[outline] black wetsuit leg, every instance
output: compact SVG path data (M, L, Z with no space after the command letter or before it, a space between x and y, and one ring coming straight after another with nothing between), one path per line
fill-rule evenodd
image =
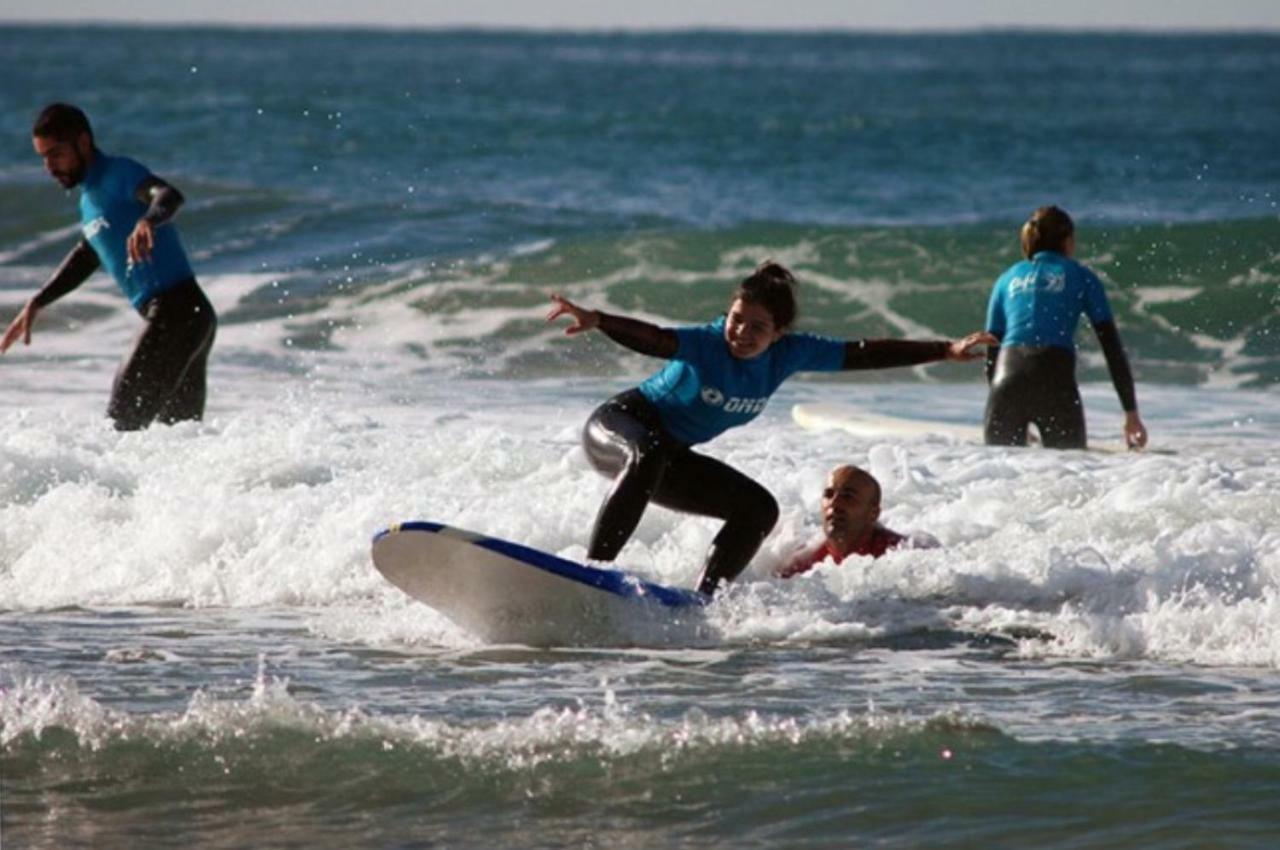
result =
M612 398L593 413L584 430L584 446L591 464L602 473L615 476L615 484L598 513L587 556L600 560L612 560L632 534L650 500L674 510L719 518L725 521L708 554L698 589L707 594L739 575L778 520L779 510L775 499L763 486L718 460L696 453L667 433L654 406L637 391L632 390Z
M207 361L216 331L216 314L196 281L192 278L153 297L141 309L145 324L131 352L117 372L107 413L118 430L139 430L158 419L165 423L201 419L204 410Z
M1075 353L1063 348L1014 346L1000 348L985 413L984 438L988 445L1026 446L1028 424L1036 424L1045 447L1059 449L1084 449L1087 439L1083 408L1075 378Z

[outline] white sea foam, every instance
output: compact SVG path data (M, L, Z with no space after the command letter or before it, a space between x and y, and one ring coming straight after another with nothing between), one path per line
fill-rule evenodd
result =
M44 610L65 606L165 605L318 608L317 628L330 635L377 644L464 646L473 640L436 614L410 604L371 568L367 549L371 534L395 521L429 518L582 559L588 528L609 483L589 469L579 445L580 427L594 405L627 382L463 380L406 348L417 336L483 335L532 311L506 307L467 310L456 322L410 309L392 281L379 292L340 296L308 318L366 319L335 332L339 351L300 351L285 345L293 319L222 322L206 421L118 435L101 416L116 356L137 328L137 318L118 308L67 333L39 333L32 347L7 354L0 424L0 609ZM859 640L921 628L1037 629L1055 639L1027 644L1025 652L1075 657L1148 656L1214 664L1280 665L1274 640L1261 624L1274 617L1280 577L1280 539L1273 530L1280 508L1280 415L1275 393L1145 386L1140 389L1154 447L1177 453L1143 455L998 450L940 439L873 440L800 431L786 415L791 400L853 401L879 413L978 422L984 397L977 381L962 385L789 385L757 422L719 438L706 450L765 483L781 503L782 519L735 591L689 628L664 629L641 617L615 639L658 646ZM823 567L790 583L773 579L770 570L817 535L817 496L827 468L842 461L863 464L882 481L887 525L936 536L942 549L895 552L878 561ZM663 583L690 587L718 523L651 508L621 556L623 565ZM209 280L210 298L225 317L278 276L234 274ZM1116 440L1121 416L1109 386L1083 388L1092 436ZM102 279L77 296L88 304L120 304ZM446 284L464 290L493 284L487 272ZM566 292L599 285L567 281Z
M434 718L429 711L405 716L372 713L358 708L331 710L296 696L287 678L276 678L262 666L244 694L224 695L201 689L192 695L184 711L137 716L107 706L83 693L73 680L17 670L4 671L0 689L0 748L40 740L48 729L69 732L79 747L93 752L130 740L142 740L159 747L195 743L214 749L222 742L260 739L277 732L301 732L317 747L339 740L371 743L384 753L407 747L466 764L518 770L590 756L606 761L647 754L669 761L690 753L849 740L873 741L928 728L956 730L985 728L980 721L942 708L922 718L882 712L871 706L806 720L744 711L736 716L714 717L694 708L676 719L661 719L633 709L604 682L588 704L540 708L526 716L480 723L461 724ZM238 762L251 758L253 747L232 757Z
M80 230L79 224L72 224L43 232L16 245L6 250L0 250L0 265L6 265L14 262L33 252L50 245L67 242L73 234ZM0 174L0 180L4 175Z
M377 644L461 646L472 640L434 613L409 604L371 568L369 537L390 522L416 518L443 521L580 559L587 529L609 483L588 468L577 441L592 406L619 385L419 380L393 359L382 373L313 370L311 380L284 381L251 369L218 372L207 421L119 435L101 417L105 364L53 361L40 377L16 369L27 390L26 407L0 412L0 607L33 611L68 606L165 605L315 608L322 632ZM861 639L919 628L1036 628L1055 638L1028 645L1027 652L1075 657L1146 656L1206 663L1280 666L1275 639L1263 625L1275 619L1280 573L1280 471L1274 394L1163 388L1143 393L1156 444L1177 452L1142 456L1002 450L935 440L869 440L798 430L786 415L789 400L816 396L816 387L797 385L757 422L717 439L707 450L767 484L780 502L783 518L738 587L693 629L671 631L638 621L620 640L662 645ZM826 469L842 461L865 465L883 482L887 525L931 533L944 547L820 568L788 583L770 577L770 569L817 535L817 497ZM718 523L651 508L621 556L624 565L663 583L691 586ZM860 399L885 412L977 417L982 397L978 386L875 385ZM1090 416L1119 419L1107 387L1086 388ZM844 398L860 398L859 387L837 389Z

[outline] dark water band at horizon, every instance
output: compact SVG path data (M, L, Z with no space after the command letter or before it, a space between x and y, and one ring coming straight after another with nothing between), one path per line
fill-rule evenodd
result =
M1270 142L1279 118L1264 107L1278 100L1264 80L1280 68L1280 36L982 33L949 36L704 33L603 35L468 32L394 33L265 30L8 27L2 55L14 73L0 88L0 166L28 162L30 119L50 99L75 99L95 116L110 147L155 159L162 151L171 171L260 187L306 188L333 199L394 194L407 204L498 203L711 226L761 219L805 223L938 223L1017 217L1049 196L1087 217L1127 221L1241 217L1274 212L1280 167ZM89 87L84 72L101 64Z

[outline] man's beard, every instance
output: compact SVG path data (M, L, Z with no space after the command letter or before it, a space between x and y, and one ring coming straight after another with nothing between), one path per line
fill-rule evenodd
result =
M66 189L70 189L81 183L84 178L87 169L85 160L77 151L76 158L76 162L71 171L66 171L52 172L52 175L57 182Z

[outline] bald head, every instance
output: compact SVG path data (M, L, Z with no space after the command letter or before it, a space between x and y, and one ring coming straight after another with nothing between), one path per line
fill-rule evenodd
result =
M871 536L880 513L881 489L877 480L865 470L851 465L841 465L829 473L821 499L823 527L829 547L841 554L846 554Z

